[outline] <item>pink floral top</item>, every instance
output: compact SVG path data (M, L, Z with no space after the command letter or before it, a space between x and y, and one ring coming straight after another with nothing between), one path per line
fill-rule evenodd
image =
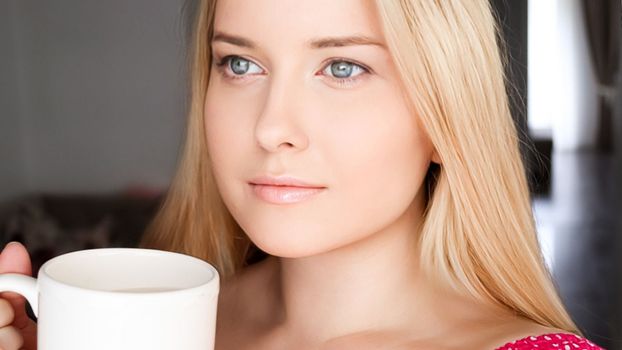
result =
M533 336L527 337L510 342L501 347L495 350L605 350L584 338L574 334L562 333L551 333L538 336Z

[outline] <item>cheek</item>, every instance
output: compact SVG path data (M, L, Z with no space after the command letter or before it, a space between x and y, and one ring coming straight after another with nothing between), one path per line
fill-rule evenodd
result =
M248 153L249 147L251 147L253 139L252 132L251 118L245 117L253 115L254 111L251 103L237 103L238 99L234 94L218 93L218 88L207 89L208 91L205 102L204 117L204 125L208 152L212 165L212 169L215 174L223 172L232 172L235 166L234 162L242 157L240 156Z
M205 103L204 116L204 126L209 163L221 197L229 210L235 217L238 212L243 211L243 206L240 200L244 195L242 185L245 180L242 163L249 158L253 146L252 125L245 125L251 122L251 118L241 118L253 114L251 103L236 103L237 99L231 98L233 94L219 93L219 89L215 88L208 91Z
M389 97L384 99L375 97L373 105L369 104L355 113L348 113L356 116L356 121L343 120L343 126L337 123L330 136L332 144L324 151L333 156L330 162L335 165L335 169L339 172L336 176L340 181L340 186L345 192L339 197L343 202L344 207L357 208L351 211L359 217L375 218L376 229L399 215L410 205L420 188L429 165L431 150L431 146L426 136L418 127L415 117L405 107L403 102Z

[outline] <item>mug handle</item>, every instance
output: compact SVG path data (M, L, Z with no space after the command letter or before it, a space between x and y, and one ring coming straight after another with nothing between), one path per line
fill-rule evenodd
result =
M26 298L30 304L35 316L38 317L38 295L37 280L34 278L26 275L11 273L7 273L3 274L0 274L0 292L14 292L20 294Z

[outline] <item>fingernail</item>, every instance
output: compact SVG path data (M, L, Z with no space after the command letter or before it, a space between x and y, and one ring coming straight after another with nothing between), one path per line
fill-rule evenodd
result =
M3 249L2 251L3 253L5 249L11 245L15 245L19 244L19 243L15 241L10 241L12 242L7 243Z

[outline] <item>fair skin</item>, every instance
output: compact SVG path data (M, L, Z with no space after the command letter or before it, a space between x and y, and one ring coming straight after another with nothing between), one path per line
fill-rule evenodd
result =
M226 0L217 2L212 46L214 59L205 104L205 128L213 173L225 204L251 240L271 257L223 284L220 302L217 349L355 348L385 346L444 349L459 348L491 348L523 336L555 331L510 315L507 311L450 291L423 274L417 256L417 237L424 210L424 178L431 161L439 162L438 156L401 91L400 79L391 58L372 2L358 0L260 1ZM274 204L255 194L250 180L260 175L271 176L289 175L324 188L321 192L301 202ZM312 41L357 35L370 38L375 44L309 45Z
M211 45L218 60L232 54L241 58L229 60L218 70L213 66L206 98L205 125L212 168L224 203L252 241L272 256L223 282L219 296L216 349L420 349L492 349L514 339L557 331L511 315L508 311L447 289L421 271L416 244L424 207L424 178L430 163L440 160L417 118L402 95L399 76L393 64L371 0L219 0L214 31L243 38L254 43L252 48L233 44L225 35ZM25 315L22 298L3 294L0 300L0 348L35 350L36 325ZM299 203L271 204L253 193L249 180L260 175L276 176L286 174L324 187L320 192ZM0 255L0 272L30 273L30 261L23 245L9 245ZM367 37L380 45L323 45L308 46L308 41L355 35ZM231 80L233 63L237 64L240 79Z
M0 294L0 349L7 350L36 350L36 334L37 330L36 325L27 315L25 309L25 299L14 293L5 292ZM31 262L28 253L23 245L19 243L13 242L7 245L0 254L0 274L5 273L17 273L27 275L32 275Z

